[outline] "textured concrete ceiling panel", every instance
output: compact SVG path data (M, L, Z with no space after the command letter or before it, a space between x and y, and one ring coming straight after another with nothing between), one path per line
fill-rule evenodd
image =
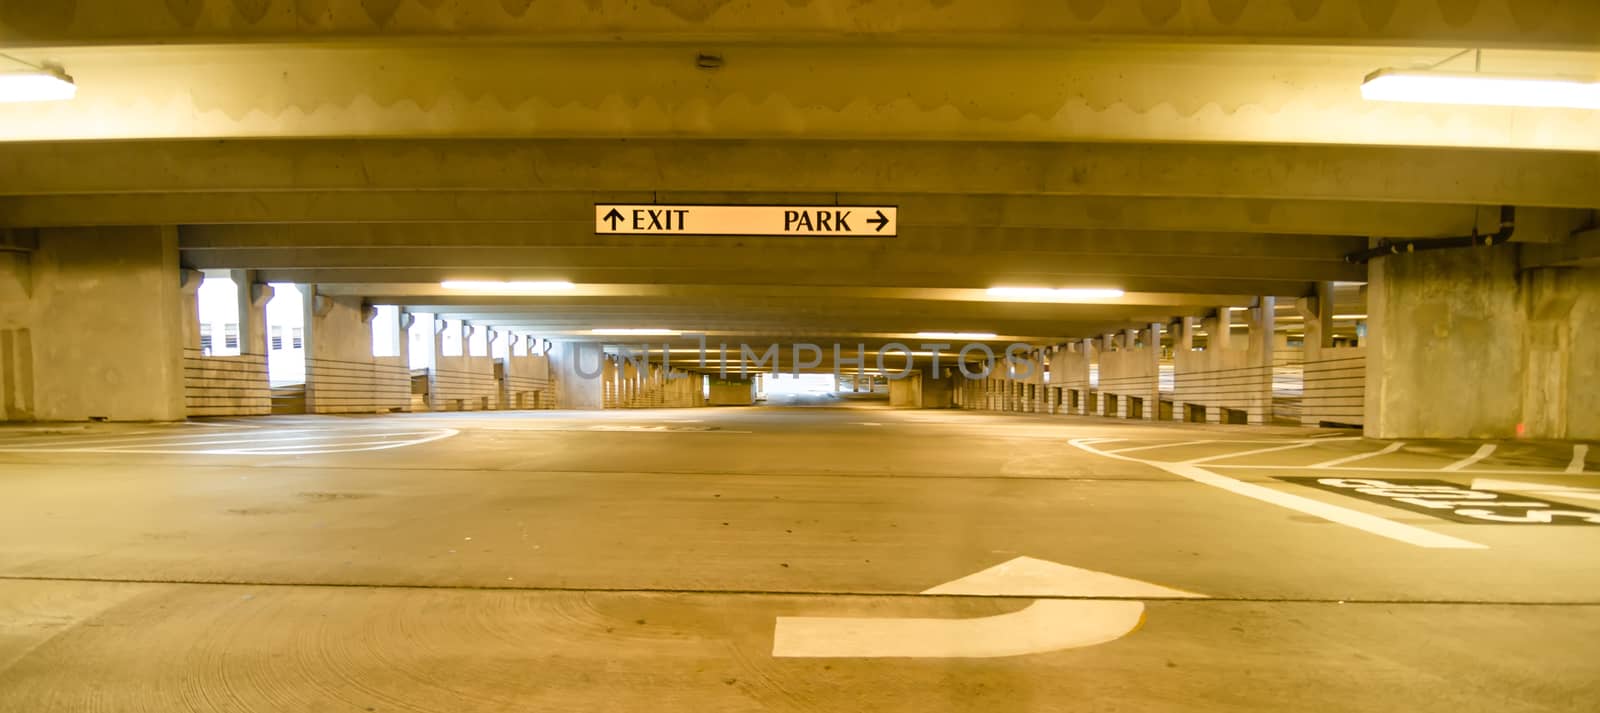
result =
M641 40L687 42L718 40L735 43L757 36L777 35L791 41L844 42L913 42L934 39L976 42L1055 41L1071 37L1154 37L1192 39L1246 39L1258 42L1340 42L1542 47L1593 45L1600 41L1600 6L1581 0L795 0L779 3L717 0L189 0L0 0L0 42L62 44L267 40L291 36L361 38L453 34L547 42Z
M1164 141L1451 146L1600 151L1600 112L1366 102L1358 92L1365 75L1379 68L1436 63L1454 54L1449 49L1097 44L1044 48L752 46L727 50L721 70L697 69L694 50L668 46L527 47L471 46L314 47L233 45L12 52L27 61L58 63L75 78L79 94L74 101L0 106L0 140L306 137L497 137L1087 141ZM1600 73L1600 53L1498 51L1484 55L1488 71L1594 76Z

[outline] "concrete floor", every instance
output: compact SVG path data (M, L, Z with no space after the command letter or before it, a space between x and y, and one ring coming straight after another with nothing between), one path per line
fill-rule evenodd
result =
M1328 431L1123 423L1095 419L856 407L400 415L374 418L290 417L168 425L97 425L0 429L0 711L1197 711L1580 711L1600 700L1600 526L1467 524L1276 479L1280 477L1417 478L1535 489L1543 499L1600 508L1600 462L1567 444L1410 443L1394 446ZM1105 643L994 658L930 657L990 637L1038 603L1081 602L1085 616L1132 601L1143 602L1142 623ZM903 628L922 658L774 655L778 617L845 618ZM1106 594L1070 577L967 595L921 593L1024 556L1204 596ZM977 620L970 634L916 638L953 619ZM1466 546L1423 546L1431 536Z

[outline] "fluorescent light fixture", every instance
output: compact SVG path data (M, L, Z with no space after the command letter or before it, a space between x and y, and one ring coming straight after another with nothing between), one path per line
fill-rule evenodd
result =
M1247 311L1251 308L1247 307L1234 306L1228 308L1230 312L1242 312Z
M69 100L75 98L76 86L70 77L58 71L45 69L10 72L0 72L0 103L55 101Z
M564 281L445 281L440 283L441 287L448 290L487 293L507 294L563 292L572 290L576 287L573 283Z
M1093 301L1122 298L1125 293L1118 289L1092 288L1053 288L1031 287L992 287L987 290L988 296L1020 301L1057 302Z
M1541 77L1420 70L1381 69L1368 75L1360 89L1365 100L1416 103L1581 109L1600 110L1600 82L1575 78Z
M1332 319L1357 320L1363 320L1368 318L1368 315L1364 314L1335 314Z
M918 332L914 336L921 339L942 339L965 340L983 340L994 339L999 336L994 333L964 332Z
M598 328L590 331L594 335L617 336L678 336L682 333L677 330L654 328Z

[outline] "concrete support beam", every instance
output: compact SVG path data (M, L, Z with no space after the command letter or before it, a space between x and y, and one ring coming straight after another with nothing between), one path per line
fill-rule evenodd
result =
M569 140L444 140L422 143L395 140L129 141L0 144L0 195L213 192L280 190L372 190L655 191L666 185L681 191L903 193L1075 196L1124 196L1457 203L1584 208L1600 208L1600 155L1584 152L1294 145L892 141L759 141Z

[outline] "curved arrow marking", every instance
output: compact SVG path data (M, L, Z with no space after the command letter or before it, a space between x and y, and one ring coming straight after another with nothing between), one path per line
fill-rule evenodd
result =
M820 658L824 657L901 658L988 658L1013 656L1092 646L1116 640L1139 628L1143 620L1144 604L1136 601L1039 600L1016 612L972 619L779 617L775 628L773 657Z
M1144 604L1130 598L1193 599L1204 595L1030 557L1017 558L921 592L926 595L1071 597L1075 599L1041 599L1018 611L994 616L962 619L836 617L777 617L774 633L773 657L806 658L988 658L1023 655L1092 646L1113 641L1137 630L1143 621Z

